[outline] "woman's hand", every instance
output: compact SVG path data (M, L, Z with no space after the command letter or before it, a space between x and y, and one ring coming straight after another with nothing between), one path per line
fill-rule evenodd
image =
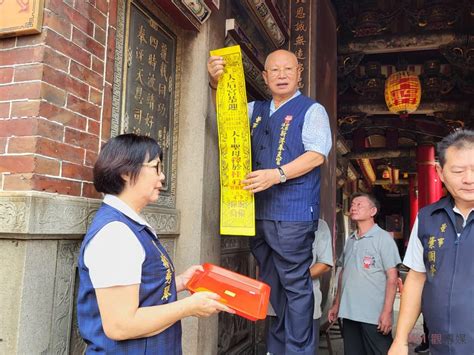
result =
M192 295L184 300L188 303L189 307L189 315L199 317L208 317L219 312L224 311L233 314L236 312L230 308L219 302L220 296L212 292L203 291L201 292L197 292Z
M389 350L388 355L408 355L408 349L409 351L408 344L406 341L400 341L396 338L395 338Z
M196 271L200 271L203 272L204 270L202 266L203 265L194 265L190 267L185 271L176 277L176 282L177 292L183 291L185 289L186 285L195 273Z

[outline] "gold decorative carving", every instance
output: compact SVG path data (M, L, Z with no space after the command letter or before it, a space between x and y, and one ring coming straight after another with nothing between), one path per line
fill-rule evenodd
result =
M205 22L210 16L211 15L211 11L204 1L200 0L183 0L181 1L191 13L201 24Z
M288 38L288 34L283 27L282 28L272 12L268 5L274 6L273 2L268 2L264 0L247 0L247 4L251 9L254 14L257 18L268 37L269 37L277 49L283 46Z

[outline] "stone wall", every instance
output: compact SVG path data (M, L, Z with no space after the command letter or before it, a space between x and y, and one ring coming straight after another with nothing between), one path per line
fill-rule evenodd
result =
M110 108L115 42L116 1L99 0L90 2L78 1L46 0L44 4L44 16L42 32L36 35L0 39L0 281L3 286L0 291L0 353L65 353L83 346L78 335L73 316L76 259L82 237L92 214L100 202L84 197L100 197L92 185L92 167L98 153L101 142L110 136ZM67 195L78 197L60 197Z
M83 349L83 345L77 330L74 312L75 308L75 292L77 284L77 258L82 238L101 201L94 199L64 196L56 194L33 192L0 192L0 282L2 286L0 292L0 354L37 354L41 353L76 354L72 349ZM145 208L143 214L155 230L160 230L161 242L173 257L175 247L175 236L179 234L179 215L155 206Z

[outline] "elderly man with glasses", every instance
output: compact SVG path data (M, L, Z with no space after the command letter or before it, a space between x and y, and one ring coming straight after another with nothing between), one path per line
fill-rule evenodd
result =
M267 340L268 352L276 354L315 354L315 344L312 326L312 318L314 306L312 284L309 269L312 259L312 245L318 222L320 206L320 169L331 149L332 141L329 120L324 107L298 90L300 75L297 58L293 53L285 50L276 50L268 55L262 75L272 95L272 100L251 102L248 106L252 140L252 170L243 182L246 190L254 192L256 203L256 236L251 239L251 249L258 263L261 279L270 285L272 289L270 300L277 317L271 325ZM209 82L214 98L219 79L224 71L225 63L223 57L211 56L208 61Z

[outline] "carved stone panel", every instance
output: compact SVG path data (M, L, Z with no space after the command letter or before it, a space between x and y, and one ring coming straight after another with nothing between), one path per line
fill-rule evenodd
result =
M255 354L255 323L242 317L230 315L224 312L219 314L219 332L218 354ZM243 237L222 237L221 247L222 253L220 265L225 268L253 278L255 277L255 264L249 249L249 238Z
M15 239L25 234L38 235L67 235L66 238L75 239L80 239L85 232L93 214L97 209L100 203L98 200L52 194L29 192L0 192L0 239L2 234L16 234Z
M54 198L54 203L44 203L46 200L39 198L32 198L30 207L32 211L29 222L31 227L34 228L35 233L53 234L60 230L65 231L69 234L83 234L85 229L87 229L88 223L91 217L95 212L99 204L96 200L92 205L80 199L74 200L58 198Z
M74 328L73 317L75 305L75 291L78 280L76 275L77 259L80 248L80 241L60 241L58 245L58 251L56 272L53 307L52 322L53 326L49 348L49 353L56 354L77 354L77 350L83 348L82 340L74 342L74 351L70 348L71 342L71 329Z
M143 211L142 215L149 224L156 230L159 235L170 234L176 235L179 234L179 212L176 210L163 209L152 206L147 208Z
M74 302L73 309L73 315L70 330L69 339L69 354L84 354L86 346L80 334L78 326L77 315L77 311L76 302ZM79 277L77 267L75 269L75 281L76 279L74 290L74 300L76 300L78 292L79 284Z
M7 231L9 230L21 232L25 232L27 228L26 221L26 201L18 199L10 200L4 200L0 199L0 232L3 230Z
M15 239L49 239L53 238L72 239L82 239L96 212L100 205L100 200L33 192L22 193L12 192L0 192L0 237L11 238L13 234ZM155 206L149 206L144 209L142 214L159 235L166 235L176 237L179 233L179 225L180 215L177 209L160 208Z

